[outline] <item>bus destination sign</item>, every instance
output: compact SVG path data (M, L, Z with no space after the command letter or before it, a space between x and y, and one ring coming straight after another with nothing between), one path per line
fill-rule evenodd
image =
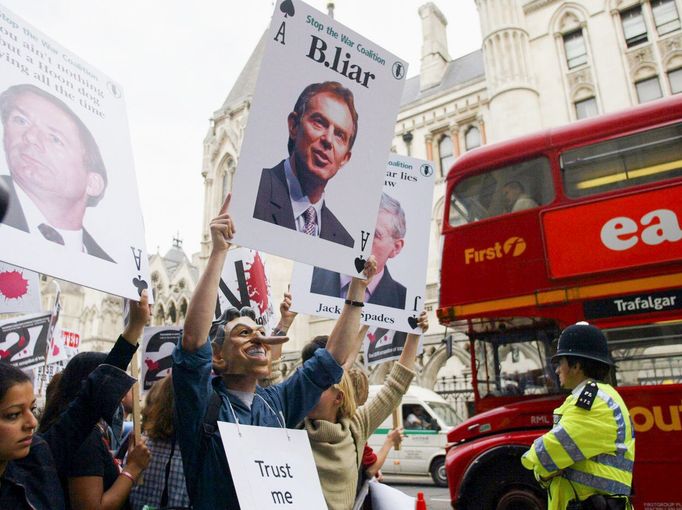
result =
M584 315L586 319L595 319L645 313L665 312L677 309L682 309L682 289L674 289L667 291L634 295L618 296L614 296L607 299L603 299L587 301L583 303Z

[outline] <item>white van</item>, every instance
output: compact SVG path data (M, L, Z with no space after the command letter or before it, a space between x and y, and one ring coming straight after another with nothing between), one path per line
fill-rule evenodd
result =
M450 404L436 393L428 389L412 385L403 397L398 414L401 426L405 429L405 436L399 451L392 449L382 469L383 474L430 475L437 485L443 487L447 486L445 466L445 448L447 441L447 433L462 420ZM388 417L368 440L369 446L378 451L385 442L386 435L393 427L392 415ZM376 395L382 386L372 384L369 389L369 399Z

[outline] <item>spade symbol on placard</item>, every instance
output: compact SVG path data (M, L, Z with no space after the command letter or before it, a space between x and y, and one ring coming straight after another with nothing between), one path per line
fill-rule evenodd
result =
M295 13L295 11L293 3L291 0L286 0L280 5L280 9L282 13L284 13L285 17L293 17Z
M365 266L365 261L362 256L360 256L355 258L354 262L357 272L360 273L362 272Z
M409 326L413 329L416 329L418 325L418 321L417 317L413 316L412 316L408 318L408 322Z
M137 276L139 277L133 278L132 282L135 287L137 288L139 296L140 295L141 296L142 291L148 288L148 285L146 281L142 279L140 275Z

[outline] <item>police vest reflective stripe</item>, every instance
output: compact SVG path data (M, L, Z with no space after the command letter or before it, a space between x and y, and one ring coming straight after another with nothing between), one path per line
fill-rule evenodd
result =
M573 483L581 497L596 492L607 493L615 495L630 495L634 462L634 429L626 407L618 393L609 385L599 383L597 397L590 409L582 409L576 406L576 396L570 395L562 405L554 412L561 415L559 421L551 431L535 440L533 446L522 458L523 465L544 477L563 469L563 477Z

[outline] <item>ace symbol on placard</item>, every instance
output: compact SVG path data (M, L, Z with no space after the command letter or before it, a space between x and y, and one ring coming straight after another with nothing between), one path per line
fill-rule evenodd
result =
M133 277L131 282L136 289L139 296L141 296L143 290L147 289L148 285L146 281L142 278L141 274ZM135 266L137 269L138 273L141 271L142 255L142 250L138 248L131 246L132 255ZM151 303L151 297L150 300Z
M286 45L286 18L293 17L295 14L295 9L292 0L284 0L280 5L280 11L283 13L285 20L282 21L276 34L274 40L281 43L282 45Z

